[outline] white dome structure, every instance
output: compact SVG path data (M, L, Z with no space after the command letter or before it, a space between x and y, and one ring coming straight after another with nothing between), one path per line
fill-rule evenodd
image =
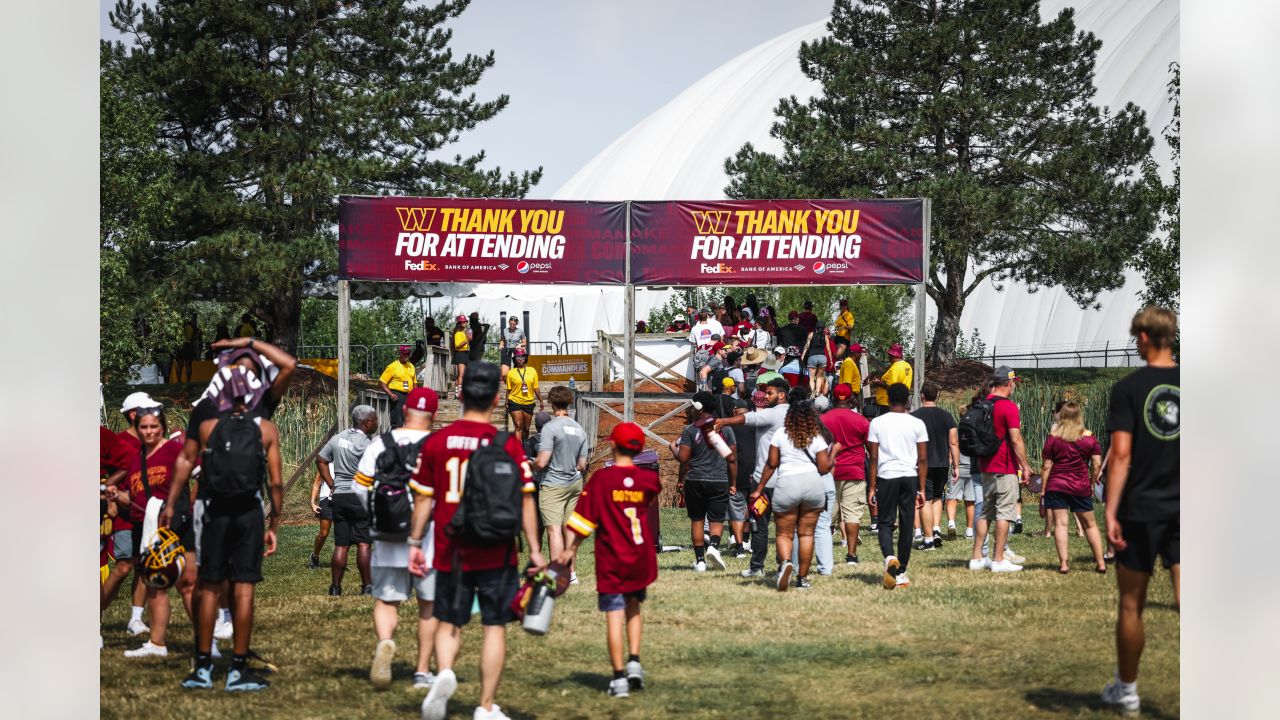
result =
M778 100L791 94L806 100L819 87L802 74L797 58L800 44L826 35L826 20L795 29L744 53L704 77L608 146L552 195L556 199L597 200L665 200L722 199L727 181L723 162L747 142L766 152L780 152L781 144L768 135ZM1077 29L1090 31L1102 40L1095 73L1096 104L1116 109L1131 101L1146 111L1149 128L1158 141L1154 154L1166 178L1171 172L1168 149L1159 135L1173 115L1166 93L1169 63L1179 58L1179 5L1177 0L1077 0L1042 0L1042 22L1055 16L1065 7L1075 7ZM1061 289L1045 287L1034 293L1020 283L1006 282L1001 291L988 279L969 297L960 323L966 337L975 327L989 349L994 345L1002 351L1064 349L1126 343L1129 320L1138 308L1141 279L1131 271L1123 288L1098 295L1099 310L1081 308ZM591 314L602 320L598 327L620 332L621 291L603 290L590 300ZM643 318L648 308L662 304L669 291L637 293L637 316ZM565 299L570 308L589 299ZM928 304L933 324L933 304Z

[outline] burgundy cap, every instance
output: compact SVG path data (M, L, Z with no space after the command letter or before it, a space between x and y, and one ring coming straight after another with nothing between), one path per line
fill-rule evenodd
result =
M839 383L833 389L833 394L836 399L843 400L852 397L853 391L851 385L847 383Z
M903 350L901 344L896 343L891 345L889 349L887 354L891 357L896 357L900 358L903 357Z
M433 389L425 387L419 387L412 390L409 394L406 401L406 407L413 410L431 413L436 413L438 409L439 401L438 395Z

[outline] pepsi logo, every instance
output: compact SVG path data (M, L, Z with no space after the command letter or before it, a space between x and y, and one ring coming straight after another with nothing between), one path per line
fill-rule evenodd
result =
M818 274L822 274L826 272L827 268L826 264L822 261L818 261L813 264L813 271Z
M530 264L526 261L517 261L516 268L517 272L523 274L529 273L530 268Z

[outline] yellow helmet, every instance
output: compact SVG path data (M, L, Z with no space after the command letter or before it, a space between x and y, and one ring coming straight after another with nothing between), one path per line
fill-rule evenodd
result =
M185 568L185 549L178 534L166 527L159 527L151 545L142 553L142 576L145 583L152 588L165 589L173 586L181 576Z

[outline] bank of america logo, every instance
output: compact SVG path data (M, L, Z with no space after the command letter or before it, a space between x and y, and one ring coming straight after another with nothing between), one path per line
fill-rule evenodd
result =
M806 268L804 264L796 264L793 268L797 271L802 271Z
M508 269L510 266L506 264L499 264L498 267L499 269L504 271Z

